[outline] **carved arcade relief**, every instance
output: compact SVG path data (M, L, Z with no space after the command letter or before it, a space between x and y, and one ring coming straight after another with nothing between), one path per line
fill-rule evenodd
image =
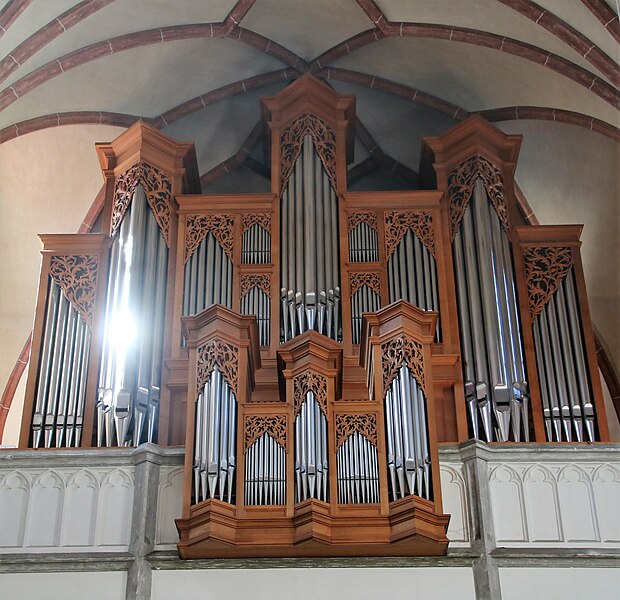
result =
M257 287L269 296L270 294L271 277L267 274L243 274L241 277L240 292L242 299L248 291L254 287Z
M413 376L426 394L425 372L424 368L423 349L422 344L403 335L381 344L381 356L383 389L385 393L393 380L397 375L400 368L404 362L409 368Z
M375 446L377 445L377 433L376 414L371 413L367 414L337 414L335 418L336 436L336 450L342 445L350 435L357 431L366 438L369 442Z
M296 416L299 411L301 406L305 400L307 392L311 390L315 393L316 399L325 416L327 416L327 378L320 374L308 370L297 376L293 379L294 395L294 411Z
M380 296L380 277L379 273L373 272L352 272L349 274L350 286L350 293L352 297L364 284L372 290L378 295Z

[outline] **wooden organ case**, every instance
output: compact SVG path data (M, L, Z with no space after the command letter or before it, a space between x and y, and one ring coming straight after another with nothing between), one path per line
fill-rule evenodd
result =
M262 103L272 187L269 194L201 195L193 146L174 141L140 122L112 143L97 145L105 180L102 234L43 236L43 261L20 446L38 448L128 446L147 442L186 446L183 515L177 521L181 558L263 556L440 555L446 553L449 516L442 513L437 444L479 438L488 442L607 442L608 437L579 251L579 226L527 226L515 200L513 177L521 138L502 134L480 118L472 117L442 136L425 140L419 192L347 192L347 165L352 159L355 101L307 74Z

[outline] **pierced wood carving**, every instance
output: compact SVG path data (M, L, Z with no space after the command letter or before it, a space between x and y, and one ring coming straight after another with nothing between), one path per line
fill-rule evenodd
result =
M352 272L349 274L350 286L350 292L352 297L363 285L366 285L378 295L380 296L380 277L379 273L373 272Z
M98 256L94 255L58 255L51 257L49 273L55 283L59 286L74 310L78 312L88 326L92 328L92 321L94 309L97 280Z
M473 193L474 187L478 178L482 180L487 193L503 227L507 232L509 228L508 212L505 201L505 193L503 181L500 170L485 158L479 155L475 155L459 164L448 176L448 194L450 201L450 212L452 240L454 240L465 211Z
M308 370L295 377L293 382L294 392L294 411L296 416L306 398L307 392L311 390L315 393L316 398L325 416L327 416L327 378L320 374Z
M423 345L402 335L381 345L381 355L383 390L384 395L395 377L396 377L401 366L405 363L409 368L413 376L426 394L425 376L423 354Z
M523 251L529 300L530 313L533 319L538 315L558 288L562 280L571 270L573 266L573 257L570 247L526 247Z
M363 222L376 231L377 231L377 221L375 212L365 211L361 211L359 212L353 212L348 214L348 218L347 222L348 228L348 232L352 231L356 226Z
M280 191L283 192L301 151L304 137L310 135L317 153L331 182L333 189L337 190L336 179L336 142L334 133L325 123L316 116L311 114L304 114L285 129L281 137L281 170Z
M265 294L270 295L271 276L267 274L244 274L241 276L240 289L241 297L245 296L248 291L254 287L257 287L262 290Z
M387 259L391 256L394 251L403 237L410 228L413 231L430 253L435 257L435 245L432 212L424 210L416 211L391 211L385 213L385 227L386 249Z
M112 219L111 236L115 234L133 198L137 185L142 185L149 205L162 233L167 246L170 247L169 232L172 209L171 204L171 196L172 182L166 174L146 162L140 162L121 174L116 181L112 212Z
M232 215L222 214L210 214L208 215L188 215L187 219L187 223L184 260L187 261L208 233L212 233L215 238L232 262L233 260L233 233L234 219Z
M249 415L245 417L244 428L245 449L246 451L265 433L271 436L282 448L286 449L286 415L272 415L268 416L262 415Z
M271 233L271 214L261 214L252 213L246 214L243 217L242 231L244 232L254 225L257 224L267 231L267 232Z
M335 418L336 436L336 448L337 450L348 437L357 431L366 438L369 442L375 446L377 445L377 433L376 414L371 413L367 414L337 414Z
M218 338L212 338L202 345L198 347L197 352L198 356L197 367L196 391L200 390L204 385L211 374L216 364L223 374L228 384L235 394L238 395L238 348L230 343Z

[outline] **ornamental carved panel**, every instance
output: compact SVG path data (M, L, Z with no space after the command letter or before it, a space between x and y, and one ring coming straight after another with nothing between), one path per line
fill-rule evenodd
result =
M244 423L244 430L245 450L247 451L262 435L266 433L272 437L282 448L286 449L286 415L246 415Z
M454 240L465 211L470 200L477 180L481 179L493 206L503 227L507 232L509 227L508 212L505 200L505 191L501 172L496 166L480 155L476 155L458 164L450 173L448 177L448 195L450 202L451 235Z
M252 213L243 215L242 228L243 233L257 223L260 226L268 232L271 233L271 214L265 214Z
M206 236L211 233L232 262L233 260L233 235L234 219L232 215L222 214L210 214L206 215L188 215L187 220L184 262L188 260Z
M170 220L172 212L171 199L172 181L167 175L155 167L145 162L139 162L117 177L113 201L111 235L115 234L132 200L137 186L142 184L149 205L161 231L167 246L170 246L169 234L170 226Z
M573 257L570 247L551 247L527 247L523 249L530 313L533 319L538 315L558 288L562 280L571 270L573 266Z
M337 190L336 179L336 141L334 133L323 121L313 114L304 114L285 129L281 137L281 170L280 189L283 193L300 153L305 136L310 134L316 151L331 182L333 189Z
M94 309L97 280L98 256L94 255L59 255L51 257L49 273L55 283L59 286L74 310L78 312L85 322L91 327Z
M396 377L401 366L405 363L409 368L413 376L421 387L426 395L426 386L423 353L423 348L422 344L403 335L381 344L381 359L382 371L383 393L385 393L395 377Z
M327 378L320 374L308 370L297 376L293 379L294 397L294 411L296 416L306 398L307 391L313 390L320 407L327 418Z
M377 447L377 431L376 414L370 413L368 414L337 414L335 418L336 438L336 449L338 449L352 433L358 432L362 435L372 444Z
M248 291L254 287L261 289L265 294L270 295L271 276L267 274L244 274L241 276L240 289L241 297L245 296Z
M380 296L380 291L381 287L380 282L380 274L375 272L352 272L349 274L350 286L350 292L352 297L363 285L366 285L378 295Z
M411 229L431 254L435 257L435 244L432 213L426 210L392 211L385 213L385 228L386 250L387 259L390 257L407 231Z
M350 232L358 225L363 222L376 231L377 231L377 220L375 212L365 211L360 211L358 212L353 212L348 214L347 222L348 232Z
M197 352L198 357L197 364L196 392L201 389L209 378L216 364L230 387L237 396L238 394L238 348L232 344L219 338L212 338L204 344L198 347Z

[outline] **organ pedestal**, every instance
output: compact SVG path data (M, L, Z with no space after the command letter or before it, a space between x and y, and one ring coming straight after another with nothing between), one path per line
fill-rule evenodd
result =
M137 445L146 441L186 446L183 516L177 520L182 558L250 556L434 555L446 553L448 516L442 513L437 444L479 438L488 442L608 441L608 436L579 252L579 226L528 227L515 199L513 178L521 138L503 134L478 117L470 118L443 135L425 140L419 191L348 192L347 165L352 160L355 102L307 74L263 102L265 158L271 166L271 194L201 195L193 145L176 142L139 122L112 143L97 145L105 182L101 235L42 236L44 256L20 446L25 447L95 447Z

